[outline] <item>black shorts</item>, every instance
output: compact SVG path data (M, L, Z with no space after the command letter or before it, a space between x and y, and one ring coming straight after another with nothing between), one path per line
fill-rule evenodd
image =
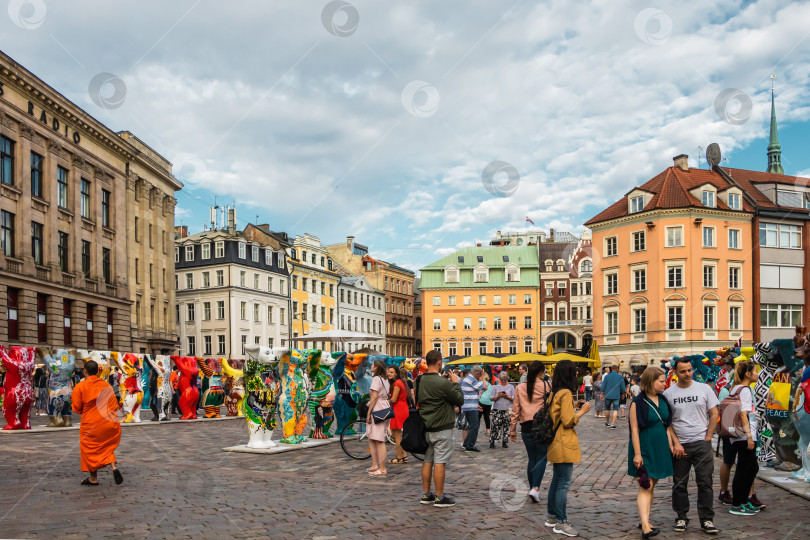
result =
M737 450L731 442L730 438L724 437L722 439L723 463L730 466L736 464Z

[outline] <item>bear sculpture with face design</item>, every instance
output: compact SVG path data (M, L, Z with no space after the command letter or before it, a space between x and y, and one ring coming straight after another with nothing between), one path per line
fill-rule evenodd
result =
M246 347L246 359L242 370L244 381L245 397L242 401L242 410L248 426L249 436L247 447L251 448L264 449L278 446L271 438L276 425L276 412L278 404L278 375L276 370L281 356L288 354L289 348L272 348L253 345Z

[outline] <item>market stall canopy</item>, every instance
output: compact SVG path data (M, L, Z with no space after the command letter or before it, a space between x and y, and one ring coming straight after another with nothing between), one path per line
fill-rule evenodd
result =
M482 355L463 358L449 362L445 365L493 364L497 365L504 364L521 364L530 363L537 360L543 361L547 366L555 364L562 360L570 360L577 363L587 363L590 365L595 361L592 359L578 356L567 353L557 353L549 356L533 353L519 353L514 355L508 356L501 358L494 358Z
M472 356L458 359L447 363L446 365L467 365L490 364L495 364L504 363L502 359L494 358L489 356L481 355Z
M290 338L290 341L325 341L335 343L353 342L374 341L381 341L385 339L385 336L376 335L367 333L335 329L322 332L295 337Z

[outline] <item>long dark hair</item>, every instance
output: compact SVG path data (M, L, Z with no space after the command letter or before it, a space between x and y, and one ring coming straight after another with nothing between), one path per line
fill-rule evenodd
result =
M564 389L569 390L573 394L576 388L577 382L577 373L576 366L571 360L562 360L556 365L552 379L552 392L555 393L560 390Z
M530 403L533 397L534 387L537 380L545 370L545 366L543 362L539 360L535 360L529 366L527 372L527 396Z

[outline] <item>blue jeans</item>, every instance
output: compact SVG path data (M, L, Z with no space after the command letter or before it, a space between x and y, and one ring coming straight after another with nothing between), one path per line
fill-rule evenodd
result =
M585 399L587 402L591 401L591 400L593 396L592 387L587 387L586 385L585 390Z
M547 511L549 516L554 517L560 522L567 522L567 512L566 514L568 492L572 479L573 463L553 463L553 477L549 489L547 497Z
M527 475L530 488L540 487L546 469L547 461L547 453L548 445L541 444L535 441L534 434L530 432L521 432L521 436L527 451L528 456Z
M480 424L480 420L477 409L463 412L468 424L468 433L462 445L466 448L474 448L476 442Z

